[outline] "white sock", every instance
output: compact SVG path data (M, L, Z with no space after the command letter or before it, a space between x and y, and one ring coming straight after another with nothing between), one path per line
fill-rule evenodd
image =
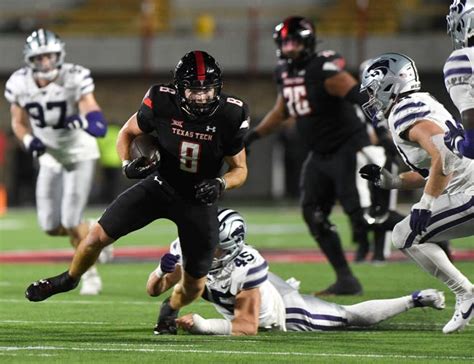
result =
M368 326L373 325L392 317L404 312L414 307L413 301L411 295L398 298L366 301L356 304L348 306L342 306L346 309L349 326Z
M468 278L461 273L451 262L443 250L438 245L430 243L415 245L402 251L412 258L414 261L426 271L447 285L452 292L457 295L472 291L471 290L472 285Z

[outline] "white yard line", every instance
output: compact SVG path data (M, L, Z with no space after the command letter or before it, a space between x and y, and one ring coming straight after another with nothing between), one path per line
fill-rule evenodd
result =
M280 352L276 351L272 352L227 350L189 349L180 349L178 354L220 354L227 355L231 354L246 355L275 356L290 356L313 357L367 358L388 359L441 360L459 360L474 361L474 356L439 356L417 355L385 354L356 354L334 353L313 353L297 352L293 351L289 352ZM171 352L176 353L176 347L167 349L165 348L132 348L99 348L73 347L51 346L0 346L0 352L11 352L27 350L54 351L102 352L135 352L156 353Z

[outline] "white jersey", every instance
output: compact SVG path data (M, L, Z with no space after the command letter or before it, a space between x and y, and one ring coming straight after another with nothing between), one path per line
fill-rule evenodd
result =
M259 328L281 330L286 332L285 323L285 307L281 296L277 290L268 279L268 265L266 261L257 250L245 244L243 249L239 255L216 274L209 273L207 276L206 287L202 297L213 304L216 308L226 319L231 320L234 318L234 309L236 296L240 291L255 288L259 289L261 296L261 300L259 318ZM170 249L170 253L180 256L180 264L182 264L182 254L179 239L177 239L171 243Z
M460 112L474 108L474 48L469 47L456 50L453 51L446 61L443 69L445 86L453 102Z
M453 120L452 115L435 99L429 93L419 92L411 94L395 104L390 113L388 121L390 129L392 133L394 142L401 156L405 162L412 170L417 172L426 179L429 175L429 170L431 163L431 158L429 154L417 144L402 138L409 127L418 121L423 120L429 120L435 123L445 131L449 131L445 123L448 120ZM449 171L453 171L453 176L445 191L451 194L463 192L474 196L474 160L456 158L452 155Z
M81 129L71 130L65 129L63 125L66 118L79 112L78 107L78 102L82 96L94 91L94 83L89 70L81 66L68 63L64 63L60 69L56 80L41 88L35 82L32 69L25 67L14 72L7 81L5 89L5 97L10 103L14 103L25 109L28 114L34 137L38 137L47 147L46 152L39 159L41 165L55 166L59 164L66 165L71 163L99 158L99 151L96 139Z

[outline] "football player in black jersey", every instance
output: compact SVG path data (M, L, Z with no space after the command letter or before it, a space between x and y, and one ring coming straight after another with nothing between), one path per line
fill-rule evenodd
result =
M276 103L260 123L246 135L245 142L247 147L254 141L269 134L278 128L288 118L295 118L297 128L310 150L303 167L300 184L303 215L311 233L336 271L337 281L319 294L359 294L362 290L360 283L353 274L345 258L338 233L328 218L337 198L351 221L354 241L363 242L367 241L367 226L363 214L356 185L356 153L370 144L366 128L357 116L353 104L361 105L367 100L365 95L360 94L358 82L351 74L344 70L345 61L342 56L329 49L315 53L316 36L314 26L308 19L294 16L286 19L276 26L273 37L277 45L277 55L279 59L275 74L278 91Z
M222 83L220 67L212 56L202 51L193 51L186 54L177 64L174 75L174 84L152 86L146 94L139 109L123 126L117 139L117 151L123 162L125 175L129 178L142 180L115 198L79 246L68 271L54 277L35 282L26 289L26 297L31 301L41 301L57 293L68 291L76 287L82 275L96 260L101 250L122 236L139 229L160 218L166 218L176 223L183 250L184 272L179 286L162 306L159 321L159 332L164 333L176 333L174 320L179 309L201 295L213 257L218 237L217 200L225 190L239 187L245 182L247 175L246 157L243 140L249 126L248 107L241 99L221 93ZM159 164L149 164L144 156L130 161L129 149L133 138L145 133L155 133L161 157ZM224 161L228 164L228 171L221 176L220 172Z

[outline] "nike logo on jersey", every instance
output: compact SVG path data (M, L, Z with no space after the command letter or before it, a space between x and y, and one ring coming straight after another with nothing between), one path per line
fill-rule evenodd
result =
M163 183L164 182L157 177L159 176L155 176L154 179L154 181L158 182L161 186Z
M461 311L462 318L466 320L467 319L469 318L473 310L474 306L474 304L471 304L471 305L468 311L464 313L464 312Z

